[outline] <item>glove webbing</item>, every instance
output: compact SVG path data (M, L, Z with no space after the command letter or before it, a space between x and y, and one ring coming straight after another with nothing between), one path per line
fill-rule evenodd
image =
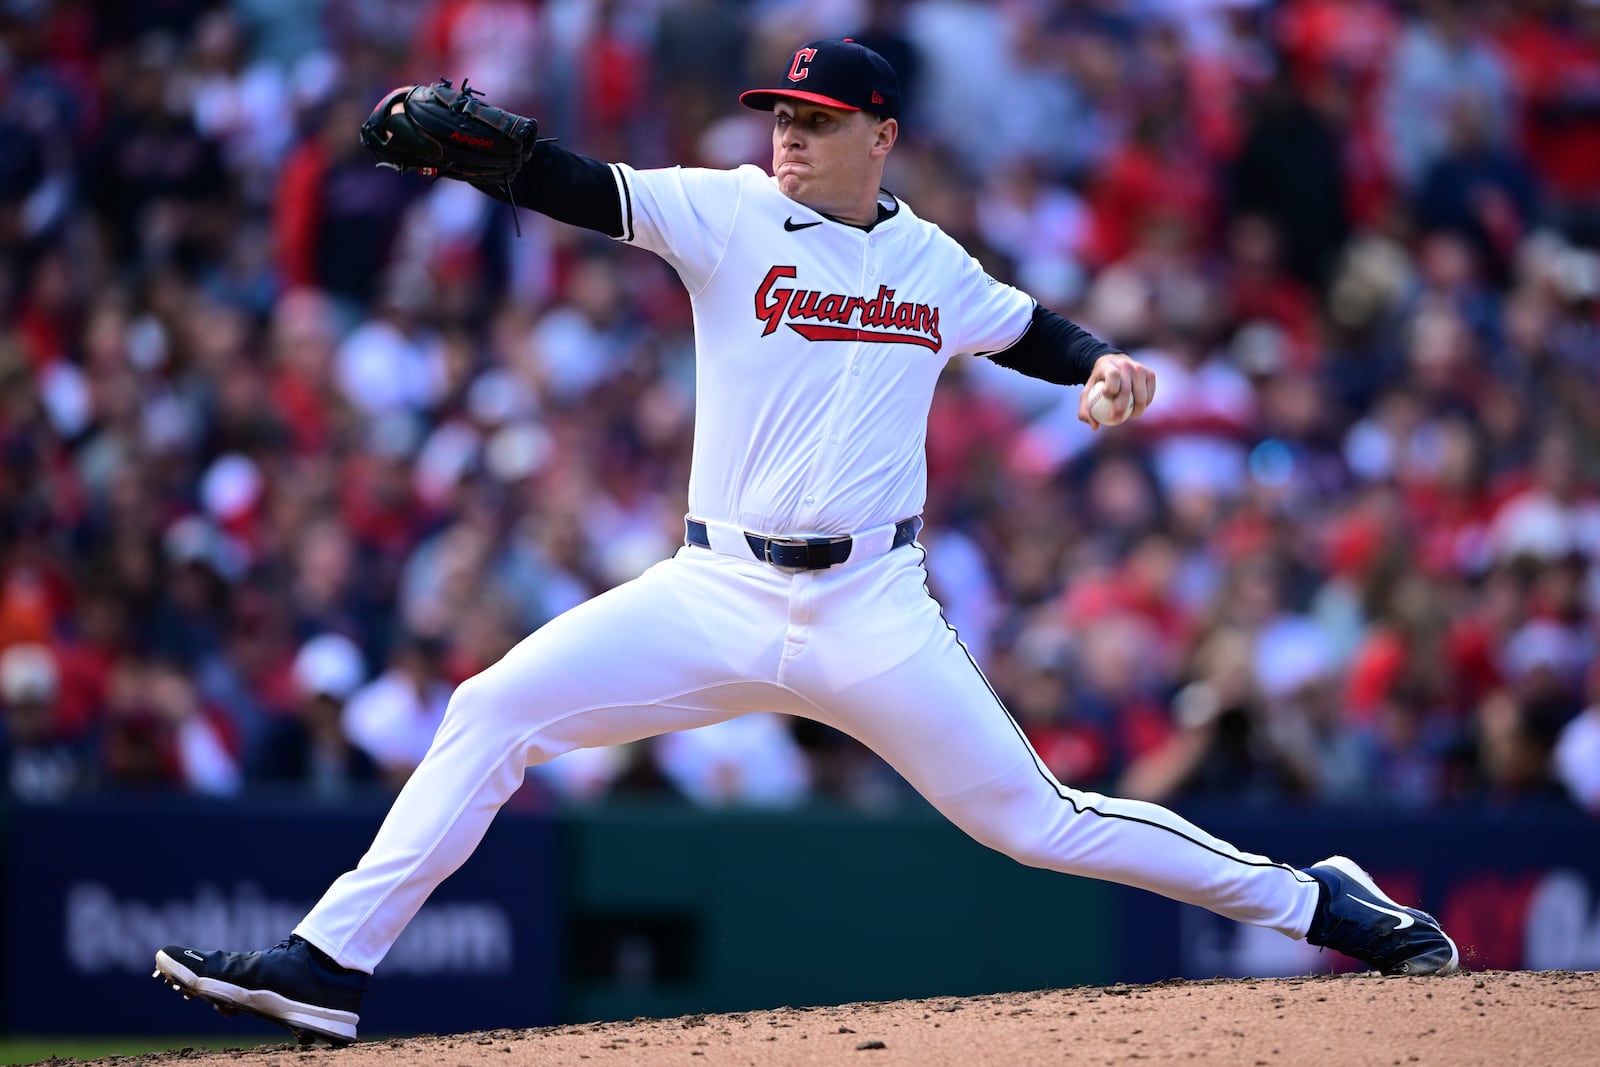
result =
M471 115L479 121L498 129L509 137L515 137L519 127L527 124L529 120L520 116L512 116L506 112L498 110L498 119L492 119L484 114L474 98L486 95L479 91L470 89L469 79L463 78L460 98L450 107L453 112ZM521 237L520 222L510 175L504 179L504 188L512 211L515 235ZM447 88L451 87L451 81L441 77L439 83ZM535 148L538 144L555 138L535 139ZM433 180L438 180L437 174Z

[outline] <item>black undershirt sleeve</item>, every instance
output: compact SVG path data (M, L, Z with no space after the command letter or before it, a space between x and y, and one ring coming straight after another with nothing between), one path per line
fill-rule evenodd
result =
M1004 350L981 354L995 362L1031 377L1062 385L1084 384L1091 375L1095 361L1101 356L1118 350L1051 310L1036 305L1030 323L1018 340Z
M473 182L480 190L499 200L537 211L559 221L597 231L613 238L623 235L623 211L615 173L608 164L562 149L552 141L539 143L511 186L513 196L509 196L505 187Z

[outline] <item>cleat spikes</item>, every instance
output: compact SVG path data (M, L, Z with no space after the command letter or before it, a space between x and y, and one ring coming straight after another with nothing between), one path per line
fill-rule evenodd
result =
M162 978L162 973L159 968L158 968L153 971L152 976L153 978L158 979Z

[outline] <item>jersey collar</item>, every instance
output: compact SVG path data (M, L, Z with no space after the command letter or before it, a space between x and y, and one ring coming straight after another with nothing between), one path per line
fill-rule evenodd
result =
M893 193L880 187L877 202L877 216L872 222L866 225L855 224L818 212L833 221L868 232L872 231L877 225L897 216L900 210L900 203Z

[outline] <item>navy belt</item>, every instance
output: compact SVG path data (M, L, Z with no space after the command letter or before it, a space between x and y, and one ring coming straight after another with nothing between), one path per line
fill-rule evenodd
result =
M843 563L850 558L854 539L849 535L808 537L766 537L746 532L744 537L755 559L780 567L804 570L821 570ZM910 544L914 541L922 525L920 517L915 516L897 522L890 550ZM708 549L712 548L706 524L698 520L685 518L687 544Z

